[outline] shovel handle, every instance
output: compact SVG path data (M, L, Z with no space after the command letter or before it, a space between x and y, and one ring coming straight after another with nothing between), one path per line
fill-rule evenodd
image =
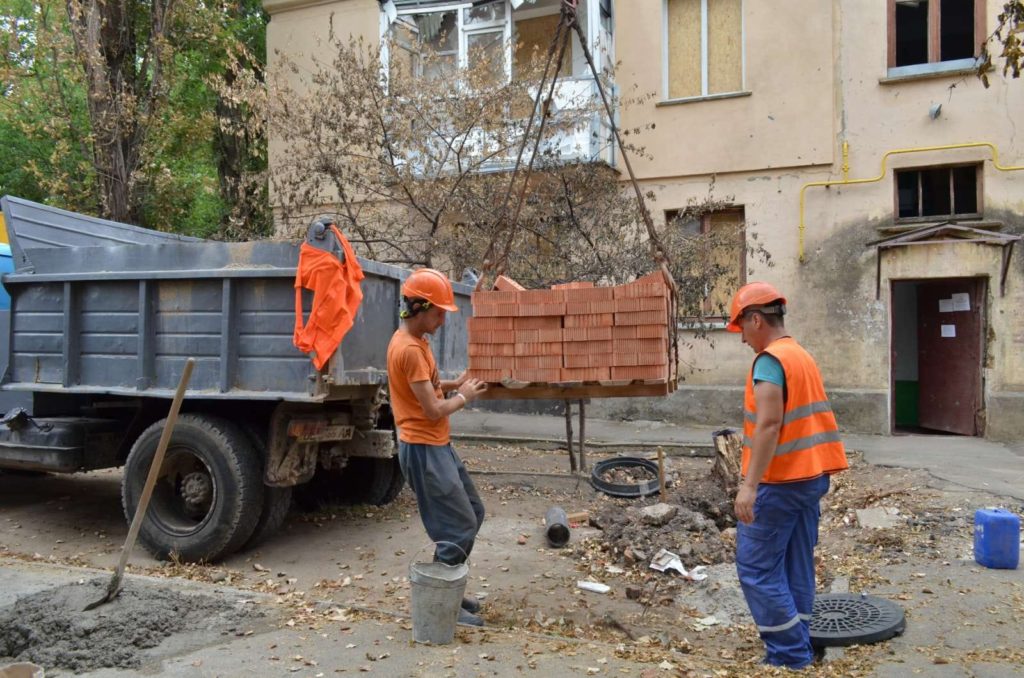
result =
M186 362L160 438L135 512L130 527L114 577L119 579L124 570L146 513L151 495L163 463L164 458L195 363L195 358L188 358Z

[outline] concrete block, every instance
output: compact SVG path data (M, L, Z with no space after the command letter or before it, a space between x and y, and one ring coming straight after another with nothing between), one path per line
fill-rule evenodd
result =
M662 526L669 522L678 513L678 506L662 503L658 503L653 505L644 507L640 511L641 516L645 524L655 526Z

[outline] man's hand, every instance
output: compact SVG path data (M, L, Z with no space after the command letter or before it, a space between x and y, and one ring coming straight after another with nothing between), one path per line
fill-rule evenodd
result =
M467 402L472 401L487 390L487 384L479 379L471 378L465 378L465 372L461 378L463 382L458 388L458 392L465 398Z
M734 511L737 519L744 523L749 524L753 523L755 517L753 509L757 493L756 487L752 487L746 483L742 483L739 488L734 505Z

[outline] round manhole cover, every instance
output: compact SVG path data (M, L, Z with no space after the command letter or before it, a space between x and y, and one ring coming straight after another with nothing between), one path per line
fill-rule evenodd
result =
M811 643L817 647L868 644L885 640L902 633L905 627L904 611L901 607L885 599L872 596L849 594L819 594L815 599L810 627Z

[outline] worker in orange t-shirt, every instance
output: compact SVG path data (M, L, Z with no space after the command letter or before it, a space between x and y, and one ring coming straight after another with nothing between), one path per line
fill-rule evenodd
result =
M416 495L420 516L430 539L436 543L434 559L454 566L468 559L485 514L483 503L461 460L450 443L448 418L486 390L486 384L463 373L456 381L441 381L427 337L444 325L446 312L458 312L451 283L445 275L435 270L423 268L414 271L402 285L401 325L391 338L387 352L388 379L391 404L399 439L399 461L402 471ZM484 621L477 615L481 604L474 598L468 597L463 600L458 619L460 623L482 626ZM456 390L452 398L445 398L445 392Z

